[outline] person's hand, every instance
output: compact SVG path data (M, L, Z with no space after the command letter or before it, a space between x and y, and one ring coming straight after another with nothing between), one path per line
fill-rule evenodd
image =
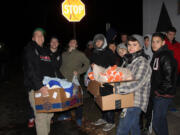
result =
M94 63L93 64L92 62L91 67L93 70Z
M76 71L74 71L74 75L77 76L78 74L78 72Z
M40 87L40 91L43 97L45 97L49 95L48 90L49 89L45 86L44 85L41 89Z

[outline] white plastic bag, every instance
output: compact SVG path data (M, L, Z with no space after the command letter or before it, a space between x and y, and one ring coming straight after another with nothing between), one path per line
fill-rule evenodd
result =
M72 83L76 85L76 86L80 86L80 85L77 75L74 75L72 81Z
M90 83L90 80L88 76L88 73L91 72L92 72L92 68L90 67L89 67L85 75L84 76L84 84L87 88L89 81Z

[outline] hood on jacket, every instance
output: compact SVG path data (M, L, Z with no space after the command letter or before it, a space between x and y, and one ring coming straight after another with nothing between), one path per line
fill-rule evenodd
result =
M97 34L94 36L93 43L95 50L100 50L98 51L104 50L107 46L107 41L104 35L102 34ZM103 46L102 44L101 48L97 48L96 45L96 41L98 40L102 40L103 42Z
M147 55L149 55L149 61L151 61L153 56L152 46L151 41L152 43L152 35L151 34L147 34L143 37L148 37L149 39L149 44L147 48L146 47L144 43L144 50Z
M151 48L152 36L151 34L147 34L143 37L148 37L149 39L149 43L148 48L146 48L145 43L144 46L145 49L149 49L150 48Z
M126 49L127 51L127 46L123 43L121 43L117 45L116 51L118 52L120 48L121 49Z
M133 34L132 37L136 38L138 41L142 49L143 49L144 45L144 41L143 36L137 34Z

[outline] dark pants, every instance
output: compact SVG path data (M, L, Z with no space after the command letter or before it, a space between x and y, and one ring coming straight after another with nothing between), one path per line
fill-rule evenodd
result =
M179 88L180 84L180 72L177 77L177 80L176 84Z
M147 129L149 129L152 119L153 104L153 96L150 96L147 109L146 113L142 112L141 114L140 121L140 126L142 130L144 127L143 128L144 123L144 119L143 121L144 117L146 119L145 128Z
M169 98L155 97L153 100L153 127L157 135L168 135L168 125L166 116L167 116L168 107L171 103L172 101L173 100Z
M115 115L115 111L113 110L111 111L103 111L102 114L102 119L106 120L108 123L112 123L113 124L114 123Z
M81 105L80 107L74 108L75 110L76 120L78 120L82 119L83 115L83 109ZM71 112L69 110L61 113L60 112L60 117L66 117L70 118L71 116Z

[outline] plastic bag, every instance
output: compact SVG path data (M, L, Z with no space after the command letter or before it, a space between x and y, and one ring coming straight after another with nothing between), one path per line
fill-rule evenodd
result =
M72 81L72 83L76 85L76 86L80 86L80 85L77 75L74 75Z
M92 68L90 67L89 67L85 75L84 76L84 84L87 88L89 81L90 83L90 80L88 76L89 73L92 72Z

